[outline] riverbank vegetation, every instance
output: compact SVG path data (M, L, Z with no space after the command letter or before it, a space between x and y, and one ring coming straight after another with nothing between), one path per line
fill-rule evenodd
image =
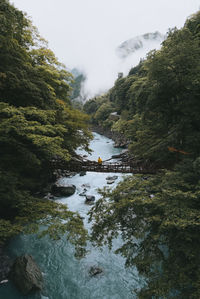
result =
M66 67L59 62L45 40L41 38L38 32L26 15L17 9L6 0L1 0L0 5L0 122L0 239L1 243L17 233L22 232L25 224L32 224L25 228L30 231L36 231L38 224L48 224L47 232L56 239L66 230L70 231L69 237L73 242L77 239L82 246L85 241L86 233L82 226L82 221L79 216L69 211L63 206L59 206L53 201L42 199L44 195L44 189L55 179L51 161L58 158L69 161L77 147L81 146L87 150L91 135L88 130L88 116L72 108L69 98L72 75L66 71Z
M127 77L119 77L116 81L114 87L102 96L88 101L83 109L92 116L92 122L99 125L120 133L125 136L129 142L129 150L135 159L146 160L156 165L159 170L155 176L144 176L138 175L127 179L123 182L112 192L102 191L102 197L91 211L91 218L94 222L93 226L92 239L95 244L101 245L106 242L111 245L112 239L119 234L123 237L124 244L116 251L126 257L127 266L136 265L140 273L147 277L147 287L138 292L138 298L200 298L200 274L199 267L200 259L199 252L200 244L199 239L200 225L200 94L200 11L188 18L183 28L179 30L175 28L170 31L160 50L150 52L146 59L142 60L139 65L131 69ZM114 119L111 116L111 112L116 112L119 117Z
M116 131L125 137L129 143L129 150L135 159L148 161L155 164L159 172L155 175L139 175L127 178L112 192L102 190L102 197L92 209L90 215L94 222L91 238L95 244L101 245L106 242L111 246L113 238L120 234L125 243L116 251L125 257L127 266L136 265L139 272L147 277L147 286L138 293L138 298L200 298L199 244L200 212L200 77L200 12L187 19L183 29L171 29L160 50L150 52L145 60L141 61L139 65L131 69L127 77L119 77L116 81L114 87L104 95L88 101L84 106L84 111L91 115L92 122L110 130ZM76 214L50 200L44 199L44 189L55 179L51 161L58 158L70 161L77 147L81 146L87 150L91 135L88 130L88 116L72 108L69 98L72 76L58 60L27 17L6 0L1 0L0 5L0 173L0 244L19 232L35 232L41 224L48 229L41 234L49 233L54 239L59 239L60 235L68 231L68 237L76 246L79 254L83 254L83 247L86 242L86 232L83 227L82 219Z

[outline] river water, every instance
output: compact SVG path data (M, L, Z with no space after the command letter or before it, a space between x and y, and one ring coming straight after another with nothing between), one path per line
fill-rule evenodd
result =
M124 266L125 259L119 255L116 255L106 247L101 250L88 244L88 255L84 258L78 261L74 256L74 249L72 245L67 242L65 237L58 241L53 241L46 237L39 239L34 235L20 235L13 240L9 247L9 254L14 257L27 253L32 255L40 267L44 276L45 284L43 293L24 297L14 288L10 282L0 285L0 299L21 299L23 298L34 299L122 299L137 298L134 289L139 289L144 283L143 279L139 276L136 268L126 269ZM70 178L61 178L63 184L67 183L76 185L77 189L75 194L67 198L59 198L57 201L68 205L69 209L73 211L78 211L84 219L84 223L87 229L90 229L90 225L87 220L90 207L84 203L85 198L79 195L83 190L85 183L88 190L86 194L94 195L97 200L99 196L97 189L107 185L106 177L113 174L88 172L85 176L76 175ZM88 158L96 161L99 155L104 160L109 159L112 155L120 153L121 150L113 147L113 141L101 135L94 133L94 138L91 142L90 147L93 151ZM90 276L89 271L92 266L100 267L104 272L94 277ZM114 174L119 177L111 187L113 189L124 176L121 174ZM121 244L121 239L114 240L114 248ZM84 151L78 151L83 155Z

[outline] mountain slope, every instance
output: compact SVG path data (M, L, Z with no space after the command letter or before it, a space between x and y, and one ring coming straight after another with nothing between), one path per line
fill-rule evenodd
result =
M123 59L126 58L136 52L137 50L142 49L147 49L147 51L158 47L165 38L165 36L160 33L157 31L153 33L148 33L141 35L143 36L138 36L125 41L120 45L117 47L116 52L116 53L118 57Z

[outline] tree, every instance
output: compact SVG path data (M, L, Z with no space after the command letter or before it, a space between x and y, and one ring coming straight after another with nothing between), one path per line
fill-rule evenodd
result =
M51 161L58 158L69 161L74 154L77 147L81 146L87 150L91 135L88 130L88 116L72 108L69 100L71 75L57 59L52 51L48 49L47 44L39 35L37 31L23 13L17 9L6 0L2 0L0 4L0 58L1 62L0 71L0 214L1 218L0 231L1 240L5 241L10 236L23 230L28 223L34 232L41 224L48 224L46 231L56 238L67 229L70 240L77 240L77 245L80 252L86 240L86 232L83 227L82 221L78 215L69 211L64 207L50 201L43 199L45 189L55 178ZM9 229L7 235L5 231L5 224L14 229Z
M199 286L200 274L198 265L199 263L199 240L198 236L200 227L199 180L197 165L190 160L186 160L172 172L168 171L163 174L148 177L144 179L141 175L134 176L134 178L129 177L123 182L112 192L102 192L102 197L93 208L90 214L93 224L91 240L98 246L106 243L111 247L112 243L112 239L120 235L124 242L122 246L116 250L116 253L121 254L126 258L126 266L136 265L139 273L147 277L148 285L138 293L138 298L199 298Z
M101 190L102 197L91 210L90 217L93 223L91 238L95 245L108 244L111 248L113 239L118 236L122 237L123 245L115 251L125 257L127 266L136 265L140 273L147 278L147 286L138 292L138 298L165 298L196 299L200 297L199 285L200 279L199 262L199 250L200 212L199 197L200 183L199 179L200 153L200 130L199 107L200 79L199 75L200 61L199 34L200 14L199 12L187 20L183 28L179 30L175 29L169 31L168 36L160 50L150 52L147 58L142 64L141 68L133 70L134 79L131 85L123 90L123 95L128 94L130 107L133 114L128 122L121 119L113 126L121 132L125 131L131 142L129 147L135 158L150 160L161 169L156 175L139 175L131 177L120 183L114 191Z

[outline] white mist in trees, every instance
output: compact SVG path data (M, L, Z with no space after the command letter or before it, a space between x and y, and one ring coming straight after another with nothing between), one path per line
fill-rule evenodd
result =
M95 54L90 58L86 67L84 71L86 74L87 79L85 81L82 86L81 93L81 99L86 100L100 94L105 92L114 85L114 81L117 79L118 73L122 72L125 75L127 75L131 68L137 65L146 55L150 50L157 49L161 48L161 43L164 39L166 37L158 32L153 33L148 33L128 40L124 42L115 49L107 49L102 47L102 55L98 58Z
M50 47L56 55L65 65L71 69L75 67L86 72L88 79L82 91L91 95L101 92L111 86L117 77L117 72L125 72L132 66L138 63L141 57L144 57L146 53L142 53L136 52L139 58L134 58L129 65L128 59L122 63L114 54L115 48L122 42L132 37L140 35L146 32L155 32L155 30L165 33L170 28L176 27L179 28L183 26L186 18L197 11L199 7L199 0L190 0L186 1L180 0L155 0L151 1L145 0L103 0L99 1L89 0L59 0L59 2L54 0L36 0L32 1L22 0L11 0L16 6L25 11L30 15L34 23L39 29L40 34L46 38L49 42Z

